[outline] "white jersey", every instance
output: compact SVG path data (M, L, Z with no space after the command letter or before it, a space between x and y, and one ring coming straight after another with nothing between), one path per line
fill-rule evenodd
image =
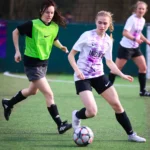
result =
M74 43L73 49L79 52L80 52L79 57L77 61L78 68L81 70L84 75L86 79L93 78L100 76L102 76L104 73L103 68L102 57L103 59L104 55L107 60L112 60L112 40L106 33L102 38L97 34L95 29L93 30L87 31L82 34L75 44ZM74 79L75 81L80 80L82 80L77 77L76 73L74 73Z
M128 18L124 27L124 30L126 30L132 34L130 35L133 35L136 39L140 39L141 33L143 29L145 23L145 19L142 17L143 18L139 18L135 15L137 14L134 14L132 15ZM124 35L120 43L121 45L122 46L126 48L135 48L139 47L139 44L138 43L134 41L129 39L130 38L126 38Z

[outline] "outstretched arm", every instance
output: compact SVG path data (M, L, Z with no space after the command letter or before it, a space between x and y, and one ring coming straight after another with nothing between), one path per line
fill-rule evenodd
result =
M128 75L123 74L118 68L115 63L111 60L106 60L106 63L107 65L114 74L118 75L122 78L131 82L133 82L133 77L132 77Z
M60 49L66 53L68 53L69 52L67 48L67 47L62 45L59 40L55 40L54 43L55 46Z
M17 63L21 61L22 57L21 59L21 56L19 48L19 32L17 28L13 31L12 36L14 45L16 53L15 54L14 58Z

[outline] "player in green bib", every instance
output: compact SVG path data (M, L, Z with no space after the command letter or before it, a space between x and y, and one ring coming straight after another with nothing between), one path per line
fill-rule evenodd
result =
M53 119L57 125L59 134L62 134L72 127L72 125L67 123L67 121L62 121L59 115L58 109L56 103L55 105L53 93L51 89L45 76L47 71L48 61L52 48L53 44L54 45L66 53L68 53L67 47L63 46L59 41L58 39L58 35L59 25L61 26L65 26L66 22L57 9L56 5L53 1L49 0L46 0L46 1L42 3L40 11L40 18L38 19L32 20L25 23L17 27L13 32L13 40L16 52L15 55L15 60L17 63L21 61L21 56L19 48L19 35L25 35L25 41L24 64L24 69L27 76L30 82L29 87L21 90L14 96L9 100L7 99L3 99L2 101L2 105L4 109L4 116L6 120L9 120L10 115L12 111L14 105L32 95L34 95L39 91L41 91L44 96L45 97L48 111Z

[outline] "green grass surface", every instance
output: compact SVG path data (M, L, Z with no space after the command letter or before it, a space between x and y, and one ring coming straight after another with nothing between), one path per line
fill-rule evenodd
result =
M91 119L81 121L83 125L89 126L93 130L94 134L94 140L92 144L86 147L77 147L72 139L73 133L72 129L61 136L57 133L57 129L55 124L52 120L47 110L45 101L44 97L40 92L36 95L32 96L20 103L15 106L8 122L3 118L3 110L0 104L0 150L71 150L75 149L82 150L80 149L89 150L150 150L150 98L140 98L138 94L139 90L138 83L136 77L134 82L130 83L119 78L116 79L115 86L119 94L120 100L126 111L131 121L134 130L140 135L147 139L147 143L140 143L128 142L126 134L122 128L118 123L115 118L114 112L104 99L98 95L94 92L95 97L98 107L98 113L96 117ZM75 109L79 109L83 106L79 98L76 94L74 84L71 83L49 82L52 89L55 97L55 101L58 106L59 111L61 116L63 120L67 120L71 123L71 112ZM15 93L24 88L28 86L29 82L25 79L19 79L5 76L2 74L0 74L0 99L4 98L11 98ZM73 81L73 77L68 75L48 75L47 78L57 80ZM149 81L147 85L150 85Z

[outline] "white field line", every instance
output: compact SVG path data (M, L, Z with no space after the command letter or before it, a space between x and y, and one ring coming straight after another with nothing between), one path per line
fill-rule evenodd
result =
M4 72L3 75L10 77L16 78L27 79L27 77L23 75L19 75L10 73L8 72ZM139 89L139 85L133 85L132 82L129 86L129 84L114 84L114 86L124 87L135 88L136 87L137 88L138 87ZM48 82L52 82L65 83L69 83L73 84L74 82L75 81L62 80L58 80L48 79L47 78Z
M22 75L18 75L9 73L10 72L4 72L3 75L15 78L27 79L27 77ZM49 81L47 82L58 82L61 83L59 82L66 83L75 83L73 81L61 80L60 80L46 79Z

